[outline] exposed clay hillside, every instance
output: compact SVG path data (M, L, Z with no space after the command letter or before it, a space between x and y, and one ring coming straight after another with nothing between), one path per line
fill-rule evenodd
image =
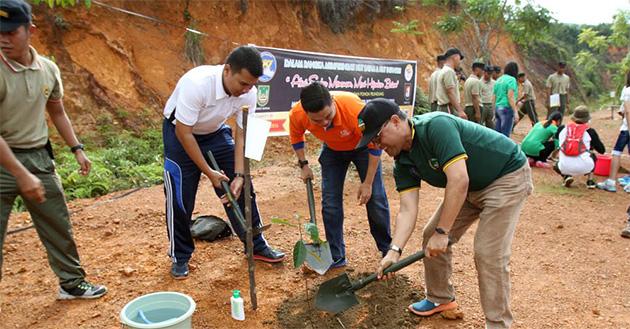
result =
M161 108L180 76L193 66L184 56L185 29L154 22L94 5L88 10L82 7L49 9L43 6L35 8L36 22L40 30L33 42L41 53L53 56L61 68L65 80L66 92L65 102L78 129L83 133L87 133L104 121L130 128L141 126L143 122L157 120ZM433 68L434 56L450 44L466 50L471 39L468 35L453 36L450 41L442 39L431 26L440 12L430 8L411 8L403 14L369 21L360 17L354 27L341 34L336 34L320 20L317 8L310 3L304 4L287 0L261 1L249 0L247 12L243 15L238 1L197 1L191 0L188 9L193 19L197 20L197 29L212 35L202 40L207 63L220 63L235 44L253 43L258 45L351 55L390 58L410 59L419 61L419 84L426 89L426 80ZM147 15L182 27L187 25L184 15L186 1L135 1L106 1L111 5ZM523 63L515 45L507 38L503 38L492 61L500 64L510 59ZM394 20L406 21L410 18L420 19L419 29L424 33L418 36L390 33ZM463 67L468 68L473 58L467 55Z

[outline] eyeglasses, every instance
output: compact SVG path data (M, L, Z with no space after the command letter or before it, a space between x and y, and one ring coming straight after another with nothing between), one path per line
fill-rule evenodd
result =
M378 132L375 136L371 141L374 144L378 146L380 146L380 142L381 134L384 128L389 122L389 120L383 124Z

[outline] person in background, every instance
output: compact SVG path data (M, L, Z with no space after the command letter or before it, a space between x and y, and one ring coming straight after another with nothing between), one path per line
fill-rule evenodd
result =
M593 150L601 154L605 154L605 148L594 128L589 127L589 123L591 118L588 108L583 105L576 107L569 124L560 126L555 134L560 146L559 159L553 169L563 177L563 185L567 188L571 186L574 181L573 175L587 175L587 188L594 189L596 185L593 179L593 172L596 161L596 157Z
M558 129L559 122L561 121L562 116L560 112L554 112L544 121L536 123L523 140L520 147L527 157L531 167L546 168L552 168L547 162L547 159L557 146L557 141L553 139Z
M625 86L622 91L620 99L622 103L618 113L622 116L622 122L617 140L613 148L610 172L608 179L597 184L597 188L612 192L616 192L616 178L620 165L621 155L626 147L630 154L630 136L628 130L630 119L630 69L626 75L626 81ZM620 182L624 187L624 191L630 193L630 181L623 177Z
M495 98L495 113L496 125L495 129L509 138L514 124L518 117L516 104L516 100L518 93L518 87L516 78L518 74L518 65L514 62L508 62L504 69L504 73L495 83L493 91Z
M492 79L496 81L497 80L503 75L502 72L501 68L502 67L494 65L496 66L492 66Z
M554 111L558 111L564 115L569 105L569 98L568 94L570 86L570 80L569 76L565 74L566 66L565 62L560 61L557 66L557 70L552 74L550 74L546 82L547 92L547 98L546 102L548 110L548 115ZM560 99L560 105L552 107L550 105L550 97L554 94L558 94Z
M436 92L438 75L444 64L445 58L443 54L441 54L436 57L437 67L431 75L429 81L429 98L430 108L431 112L437 111L438 103L437 104Z
M533 127L538 121L538 116L536 111L535 104L536 98L532 83L526 78L526 74L521 71L518 75L519 91L522 91L518 101L516 105L519 109L518 114L518 121L522 120L522 119L526 114L529 118Z
M481 124L491 129L495 129L494 117L495 113L494 108L494 97L493 90L495 82L492 78L493 66L485 65L483 79L481 80L482 84L481 99L483 105L482 107Z
M483 74L485 64L478 62L474 62L472 66L472 73L466 80L464 84L464 100L465 112L470 122L481 123L482 107L481 101L482 83L480 80Z
M444 112L459 116L466 119L466 115L461 105L460 100L459 79L455 70L458 69L461 61L464 57L460 50L456 48L449 48L444 55L445 61L444 65L439 74L436 89L436 96L438 104L438 111Z

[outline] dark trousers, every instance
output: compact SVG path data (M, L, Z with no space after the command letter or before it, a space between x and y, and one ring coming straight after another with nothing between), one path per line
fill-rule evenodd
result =
M468 121L479 123L476 119L475 114L474 106L466 106L464 110L467 116ZM483 111L481 104L479 109L480 111L479 115L481 120L482 111Z
M548 158L555 149L555 144L553 140L542 143L544 147L545 148L541 150L537 156L527 155L528 157L533 159L536 161L546 162Z
M558 111L564 116L566 110L567 100L567 95L565 94L560 94L560 106L558 107L550 107L548 110L548 117L552 112L557 111Z
M164 160L164 188L166 200L166 220L168 237L170 242L169 254L173 262L183 263L189 260L194 250L194 243L190 230L191 218L194 208L201 171L184 150L175 134L175 125L164 119L163 126ZM211 134L194 136L208 164L207 152L211 150L221 170L232 180L234 176L234 142L231 128L226 125ZM245 240L245 229L241 225L232 209L224 205L225 211L235 232L244 243ZM261 227L261 220L256 201L256 196L252 186L252 227ZM262 234L253 236L254 252L261 251L268 246ZM240 208L244 214L244 193L240 194L238 201ZM223 189L215 189L216 196L221 196L225 194Z
M345 259L345 245L343 235L343 223L344 219L343 202L344 183L348 167L351 162L356 166L362 183L366 178L369 160L369 153L367 148L349 151L336 151L331 149L324 144L319 159L322 171L322 214L327 241L330 245L333 259L336 263ZM377 247L383 256L388 252L391 241L389 207L381 173L381 164L379 163L372 185L372 195L366 206L370 231L376 243Z
M450 104L445 104L443 105L439 105L437 106L437 110L443 112L447 113L452 114L455 112L455 109L450 106Z
M532 126L539 121L538 118L535 106L535 102L532 100L528 100L523 103L523 104L521 108L518 112L520 122L526 114L529 118Z
M430 108L431 112L434 112L438 110L438 106L437 101L435 101L430 104Z

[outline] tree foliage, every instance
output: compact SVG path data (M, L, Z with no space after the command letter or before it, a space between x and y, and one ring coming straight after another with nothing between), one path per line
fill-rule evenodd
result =
M39 4L43 3L47 4L51 9L55 6L60 6L64 8L65 8L69 6L73 6L78 4L82 1L78 0L32 0L35 5L39 5ZM83 0L84 5L88 8L91 6L91 0Z

